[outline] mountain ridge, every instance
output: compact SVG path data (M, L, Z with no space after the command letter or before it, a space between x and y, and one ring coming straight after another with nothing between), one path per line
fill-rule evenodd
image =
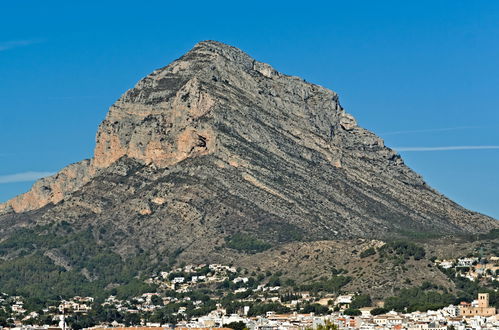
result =
M317 170L328 172L330 177L321 178L327 182L333 177L342 178L333 190L324 185L312 200L318 202L320 193L335 199L327 208L330 215L315 210L313 203L299 206L299 214L320 214L319 221L334 236L345 227L344 222L359 234L362 230L375 232L377 227L386 233L395 227L401 229L409 223L419 230L454 232L482 232L495 227L497 223L490 218L464 209L428 187L419 175L408 168L397 153L384 145L383 140L372 133L358 126L354 118L341 107L337 94L323 87L306 82L301 78L280 74L269 65L255 60L237 48L213 41L205 41L199 43L190 51L168 66L156 70L141 80L114 103L97 131L94 157L66 167L54 176L38 181L29 192L0 205L0 212L5 215L37 210L46 206L63 202L122 159L126 158L154 169L170 168L192 158L213 159L209 166L238 172L229 180L239 180L281 201L278 218L285 224L286 205L308 204L298 200L307 197L307 189L302 189L296 184L315 181ZM283 175L276 175L277 163L286 164L279 169ZM298 182L288 179L287 174L297 176ZM269 164L265 164L259 157L267 157ZM353 205L362 200L365 206ZM336 218L332 227L329 218Z

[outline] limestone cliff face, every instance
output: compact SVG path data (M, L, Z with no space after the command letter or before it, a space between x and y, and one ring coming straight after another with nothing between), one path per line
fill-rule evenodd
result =
M37 209L47 204L60 202L65 195L78 189L92 178L98 169L105 168L124 156L138 160L145 164L163 167L175 164L185 159L215 152L217 145L215 123L227 119L225 110L231 107L230 94L243 92L248 99L254 99L260 108L279 106L279 118L271 118L272 122L279 119L282 131L290 136L313 133L312 141L303 140L309 147L320 150L335 166L340 166L340 150L332 145L333 129L344 128L352 131L356 125L353 117L341 111L336 93L318 86L309 84L298 78L281 75L268 65L254 60L238 49L216 42L202 42L187 54L167 67L157 70L142 80L132 89L128 91L112 106L98 130L93 161L70 166L55 176L36 183L30 191L0 206L0 210L10 209L20 212ZM267 143L269 139L246 126L244 134L254 142ZM74 176L64 174L74 172L74 168L85 175ZM238 111L246 110L252 105L243 103ZM224 158L234 158L227 152L221 151ZM305 120L309 127L302 127Z
M299 135L304 133L317 135L316 141L311 141L311 147L323 149L333 159L338 151L331 144L333 133L341 126L353 131L356 121L341 110L335 93L324 88L306 83L300 79L279 74L267 64L257 62L238 49L215 42L204 42L197 45L192 51L165 68L155 71L122 96L111 108L97 135L97 143L93 164L99 168L106 167L125 155L148 164L164 167L177 163L187 158L212 153L217 149L216 124L261 108L275 108L280 112L272 114L270 120L280 125L283 132ZM253 142L266 143L268 138L259 134L251 128L243 127L244 133ZM234 109L234 101L241 103Z
M427 186L420 176L407 167L397 153L386 147L380 138L357 125L356 120L341 107L337 93L299 78L282 74L233 47L212 41L198 43L190 52L171 64L155 71L140 81L114 104L98 129L94 157L64 170L56 176L36 183L32 190L3 205L5 219L12 210L19 213L55 203L44 212L36 212L33 221L94 221L98 223L113 223L123 231L140 232L145 247L155 240L178 246L178 235L185 238L184 244L194 247L200 245L214 247L221 238L239 230L258 233L270 241L285 241L291 239L290 233L304 233L312 238L373 237L406 230L445 233L486 231L498 225L493 219L464 209Z
M201 122L201 118L209 113L215 105L215 100L206 92L202 90L202 85L196 77L172 78L177 75L170 72L183 64L177 63L170 68L156 72L140 82L134 89L129 91L112 106L107 117L101 125L98 132L93 165L99 168L107 167L114 162L125 155L148 164L164 167L177 163L188 157L207 154L214 151L215 145L215 136L211 126L206 123ZM174 93L169 89L162 90L162 88L171 88L169 80L182 80ZM154 93L145 92L153 89Z

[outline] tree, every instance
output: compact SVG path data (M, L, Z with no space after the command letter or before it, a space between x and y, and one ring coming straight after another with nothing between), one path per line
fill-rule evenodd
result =
M80 330L80 329L92 327L96 325L96 323L92 318L88 316L84 316L80 317L76 315L66 318L66 320L67 324L71 326L72 329L76 330Z
M347 309L343 312L345 315L353 316L357 316L361 315L361 311L358 309L349 308Z
M8 325L7 318L4 316L0 316L0 327L7 327Z
M236 330L242 330L247 329L247 327L245 323L241 321L237 322L233 322L223 325L227 328L230 328Z
M321 305L316 303L312 304L307 304L303 307L302 312L305 313L313 313L319 315L323 315L328 313L329 312L329 308L326 306Z
M386 309L381 307L377 307L370 311L371 315L375 316L378 315L385 314L389 311Z
M164 306L163 301L161 297L157 295L155 295L151 297L151 302L153 305L160 306Z
M423 284L419 287L415 287L401 290L397 296L389 297L385 300L385 308L401 312L406 311L410 312L417 311L426 311L430 309L434 310L439 309L455 302L457 298L448 293L441 293L438 291L432 290L435 286L428 282Z
M367 307L371 306L372 302L371 298L369 295L365 294L366 295L356 295L353 300L351 304L350 303L350 308L355 309L357 309L363 307Z
M267 286L281 286L281 281L278 275L276 274L272 276L271 276L267 284L269 285Z
M262 304L258 304L258 303L251 306L249 312L248 311L248 316L252 316L263 315L270 311L272 311L278 313L287 313L291 310L289 308L279 303L274 302L272 303Z
M128 326L140 325L141 324L141 320L139 315L136 313L126 313L124 317L124 323Z

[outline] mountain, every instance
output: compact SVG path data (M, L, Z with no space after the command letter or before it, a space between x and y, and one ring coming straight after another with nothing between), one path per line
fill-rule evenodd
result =
M117 100L98 129L94 157L68 166L55 175L38 181L30 191L11 200L0 206L0 255L5 260L20 260L35 253L66 270L78 269L88 280L97 278L77 255L70 257L78 238L93 248L85 256L89 261L92 253L111 254L123 259L146 255L158 263L175 260L206 262L230 260L237 263L255 252L263 257L286 245L361 239L390 239L400 237L483 233L498 227L496 220L463 208L428 186L419 175L406 166L398 153L385 146L381 138L357 125L356 120L341 107L337 94L323 87L278 72L269 65L257 61L238 49L215 41L203 41L170 65L154 71ZM49 244L32 239L44 235L59 238ZM69 235L74 238L68 241L62 238Z

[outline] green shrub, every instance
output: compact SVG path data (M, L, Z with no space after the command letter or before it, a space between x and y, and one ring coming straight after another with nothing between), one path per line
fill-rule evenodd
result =
M343 312L345 315L353 316L357 316L361 315L361 311L358 309L349 308L347 309Z
M372 248L369 248L361 252L360 255L361 258L365 258L372 255L376 254L376 250L375 249L371 247Z
M322 278L318 281L307 284L302 285L300 288L305 291L311 291L315 293L323 291L323 292L327 292L334 293L339 292L340 289L351 281L351 277L338 275L339 276L333 276L330 278Z
M435 310L449 305L456 302L456 297L448 293L441 293L432 289L436 287L430 283L426 282L422 286L405 289L401 289L397 296L387 298L385 301L385 308L389 310L394 310L400 312L426 311L430 309Z
M245 323L241 321L237 322L233 322L226 324L224 324L224 327L229 328L235 330L242 330L247 329L247 327Z
M313 313L317 315L321 315L328 314L329 312L329 308L326 306L325 306L315 303L311 304L308 304L304 305L301 311L303 313Z
M226 238L227 247L243 252L250 253L256 253L264 251L270 248L271 246L270 244L256 238L248 234L238 233Z
M267 312L271 311L275 312L279 314L291 312L289 308L279 303L270 303L262 304L256 303L250 307L248 314L248 316L252 316L265 315Z
M368 295L356 295L353 299L351 305L350 303L350 308L357 309L363 307L368 307L372 305L372 301L370 296Z
M394 256L396 260L404 259L408 259L412 257L416 260L422 259L426 255L424 248L421 247L413 243L402 241L393 241L395 242L390 242L382 246L379 251L382 257L389 255L396 255Z
M371 310L370 314L374 316L378 315L385 314L390 311L389 310L385 308L379 307L377 308L373 308L375 309Z

